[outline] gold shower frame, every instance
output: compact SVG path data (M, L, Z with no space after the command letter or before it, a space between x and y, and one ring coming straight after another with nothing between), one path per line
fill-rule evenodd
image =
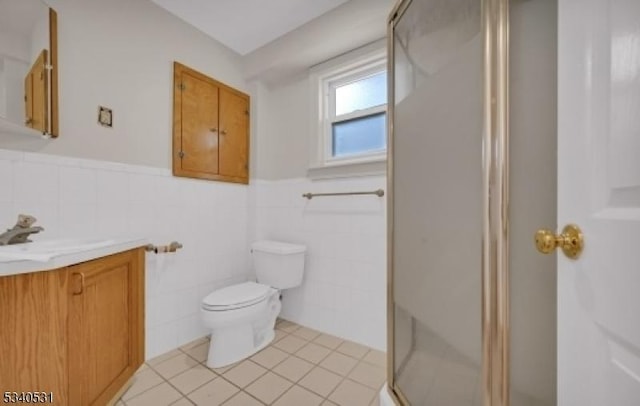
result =
M482 0L481 10L484 64L482 154L482 223L482 323L482 394L484 406L509 406L510 325L509 318L509 247L508 243L509 225L508 175L509 171L509 118L508 103L509 89L508 85L509 75L509 0ZM388 287L387 292L387 340L388 344L387 361L388 391L396 403L402 405L410 404L395 381L394 369L395 357L393 281L393 238L394 232L393 205L394 189L393 185L394 99L394 27L413 0L399 0L388 17L388 155L387 189L388 193L387 266Z

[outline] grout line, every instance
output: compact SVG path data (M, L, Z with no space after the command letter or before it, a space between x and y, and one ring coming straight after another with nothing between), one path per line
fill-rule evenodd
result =
M249 358L247 358L243 360L238 362L235 366L229 369L219 376L225 376L223 375L229 372L230 372L241 365L245 362L250 362L254 364L260 368L265 370L265 372L259 375L251 381L246 384L245 388L249 386L258 380L269 372L270 370L262 366ZM240 388L240 390L244 390L244 389L234 384L236 386ZM232 383L229 378L225 379L229 381Z
M273 404L283 397L296 386L319 397L324 401L332 402L329 398L341 384L347 381L360 385L377 393L375 389L356 381L348 376L362 361L371 367L384 368L370 362L364 361L364 357L374 349L369 349L360 359L336 350L340 347L333 348L327 347L314 341L319 335L311 339L298 336L292 333L305 326L281 319L277 324L284 322L291 323L298 327L291 332L278 329L285 334L280 339L291 335L304 341L306 343L293 354L272 345L277 341L270 343L265 349L271 347L285 353L286 357L268 369L249 357L238 362L222 374L206 366L206 361L201 362L186 352L205 343L205 341L194 345L185 350L178 347L180 353L168 358L157 364L159 365L180 355L184 354L206 368L214 374L214 378L197 387L185 394L172 384L168 379L163 376L150 363L145 363L147 367L160 377L162 381L131 398L131 400L159 386L165 382L182 396L176 402L184 399L194 405L188 395L219 378L220 378L239 390L237 393L224 401L223 405L242 392L264 405L264 401L244 390L270 372L292 384L292 385L269 404ZM304 378L317 368L338 376L341 378L335 387L325 396L299 384ZM248 361L267 371L262 374L242 388L227 379L224 374L239 366L243 361ZM313 366L295 382L273 370L292 357L309 364ZM356 363L344 376L319 365L326 359L334 353L354 359ZM296 355L302 348L306 347L310 342L330 351L326 355L316 362L312 362ZM172 377L171 379L195 367L194 366ZM120 399L123 404L128 405L124 400ZM320 332L320 334L330 335L325 333Z
M146 389L132 397L128 399L128 401L132 400L141 395L161 385L163 383L161 380L161 382ZM155 374L159 376L163 381L164 379L164 377L159 374L154 370L152 370ZM125 399L124 401L122 397L119 400L126 404ZM149 368L151 367L149 366L148 366Z
M237 393L233 396L225 401L222 406L224 406L224 404L226 404L234 397L238 395L238 393L244 393L257 401L262 405L266 405L266 403L250 393L249 392L242 389Z

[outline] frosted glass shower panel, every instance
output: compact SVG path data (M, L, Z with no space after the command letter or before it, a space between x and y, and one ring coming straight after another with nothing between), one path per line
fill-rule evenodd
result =
M394 30L393 127L392 179L393 185L393 243L394 365L394 388L413 405L456 406L481 404L481 287L482 185L482 49L479 0L413 0L398 19Z

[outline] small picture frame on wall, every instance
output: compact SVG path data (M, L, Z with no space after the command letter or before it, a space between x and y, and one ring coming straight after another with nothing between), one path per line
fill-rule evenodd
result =
M113 124L113 116L112 109L107 108L102 106L99 106L98 117L98 123L103 126L106 127L112 128Z

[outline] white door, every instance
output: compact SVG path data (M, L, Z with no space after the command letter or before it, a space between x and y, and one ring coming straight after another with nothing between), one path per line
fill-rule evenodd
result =
M559 0L558 93L558 224L560 228L569 223L576 223L583 229L586 247L580 258L574 262L558 252L558 405L563 406L640 406L640 0Z

